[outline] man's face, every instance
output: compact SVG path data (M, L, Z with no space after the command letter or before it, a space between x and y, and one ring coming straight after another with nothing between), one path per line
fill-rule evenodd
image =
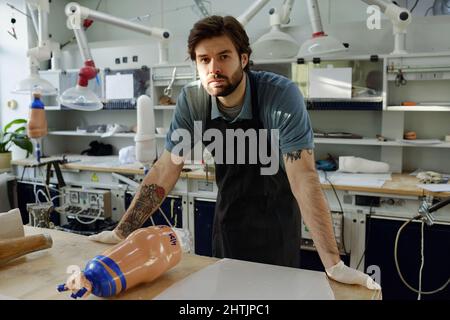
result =
M243 70L248 62L248 54L242 54L241 58L232 42L227 36L223 36L205 39L198 43L195 49L197 68L201 82L206 91L212 96L227 96L233 92L239 84L243 76Z

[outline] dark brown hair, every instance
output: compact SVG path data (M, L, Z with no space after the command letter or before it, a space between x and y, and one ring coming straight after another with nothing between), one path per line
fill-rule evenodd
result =
M249 39L244 28L238 20L231 16L223 16L212 15L196 22L190 32L188 40L188 52L192 60L195 61L196 59L195 49L199 42L205 39L208 39L225 35L228 36L233 43L240 57L241 57L241 54L247 54L249 59L252 51L249 43ZM249 67L249 63L248 62L244 70L248 71Z

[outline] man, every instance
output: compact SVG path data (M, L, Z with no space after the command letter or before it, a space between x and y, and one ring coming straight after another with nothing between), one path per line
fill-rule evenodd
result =
M196 64L200 80L184 87L178 99L175 113L166 140L165 150L146 177L127 211L114 231L102 233L93 237L97 241L116 243L141 226L159 206L178 180L183 164L179 157L186 157L186 153L179 154L175 151L177 144L174 133L181 130L195 136L194 121L201 121L203 133L210 130L228 137L229 132L247 132L251 130L276 129L279 135L279 148L275 151L282 153L282 161L273 174L262 174L262 170L267 164L260 160L249 162L257 146L273 147L273 139L257 137L256 143L245 140L243 145L222 146L215 144L216 178L218 189L213 235L213 246L214 256L231 258L299 268L300 228L300 207L303 218L311 233L316 247L328 275L335 280L346 283L358 283L374 290L380 288L368 275L345 266L341 260L335 239L329 210L317 175L313 153L313 133L303 99L297 86L290 80L272 73L249 71L249 59L251 52L248 37L239 22L232 17L211 16L201 20L195 24L189 35L188 48L191 58ZM236 161L245 152L245 163ZM191 139L188 144L191 149L197 140ZM211 141L203 138L203 142L207 147ZM218 155L227 161L217 161Z

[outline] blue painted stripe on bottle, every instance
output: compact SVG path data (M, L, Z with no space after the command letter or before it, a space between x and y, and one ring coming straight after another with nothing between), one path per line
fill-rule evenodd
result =
M112 296L116 294L116 287L115 282L113 277L99 260L96 260L102 256L97 256L90 260L86 266L84 273L86 277L92 284L92 293L97 296L103 297L107 297Z
M120 268L115 261L108 257L104 256L97 256L96 258L104 263L110 268L114 271L119 278L121 282L122 288L122 292L126 290L126 286L127 286L125 277L123 273Z

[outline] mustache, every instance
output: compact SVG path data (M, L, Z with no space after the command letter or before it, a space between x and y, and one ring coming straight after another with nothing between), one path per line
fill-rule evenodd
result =
M222 79L226 80L229 79L225 76L220 74L214 74L209 76L208 75L207 81L208 79L208 82L218 79Z

